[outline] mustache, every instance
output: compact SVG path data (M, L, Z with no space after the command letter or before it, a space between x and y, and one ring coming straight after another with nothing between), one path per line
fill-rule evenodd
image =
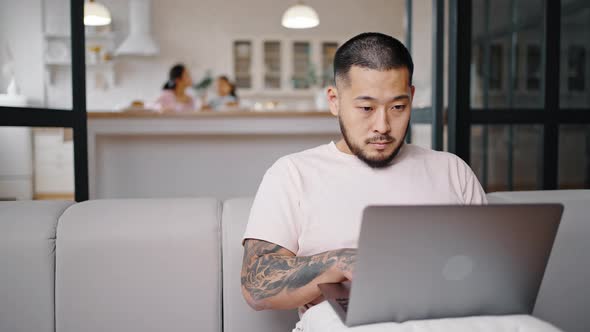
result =
M388 135L377 135L366 140L365 143L367 144L379 142L394 142L395 140L392 136Z

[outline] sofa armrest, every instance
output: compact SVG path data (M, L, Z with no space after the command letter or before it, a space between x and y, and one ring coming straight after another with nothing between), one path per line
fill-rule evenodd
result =
M533 314L538 317L568 332L586 332L590 326L590 316L587 311L590 305L590 242L590 190L547 190L543 191L504 192L491 193L487 196L490 203L512 204L517 203L561 203L564 207L563 215L541 286Z
M59 218L63 212L73 202L49 201L18 201L16 202L0 202L0 331L30 331L49 332L54 331L54 288L55 244L56 228Z

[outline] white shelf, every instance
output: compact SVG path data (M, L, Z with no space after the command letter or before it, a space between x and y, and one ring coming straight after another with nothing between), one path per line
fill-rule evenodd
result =
M115 61L111 61L109 62L100 63L92 64L86 64L86 71L91 72L95 74L101 74L105 75L106 80L110 87L114 87L116 82L115 77ZM55 79L56 71L61 70L69 70L71 67L71 63L67 62L47 61L46 60L45 65L47 74L48 84L55 84Z
M68 60L71 53L70 35L66 33L44 33L46 58L44 63L47 74L47 83L51 85L55 84L56 73L63 70L70 70L72 64ZM100 46L103 51L112 54L115 48L114 41L115 35L111 32L85 32L87 50L94 46ZM96 75L103 75L109 87L115 86L115 60L96 63L86 63L86 70ZM88 51L85 59L89 60ZM98 56L103 58L102 51Z

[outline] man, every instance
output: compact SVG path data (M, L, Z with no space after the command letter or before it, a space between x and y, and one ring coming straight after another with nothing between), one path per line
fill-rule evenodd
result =
M250 306L257 310L300 308L300 312L322 301L318 283L339 282L352 279L362 212L367 205L378 204L486 204L485 194L470 168L460 159L452 154L430 150L403 143L410 121L412 101L415 89L412 84L413 64L408 50L395 38L379 33L364 33L349 40L337 50L334 61L335 83L327 92L330 110L339 120L342 137L337 143L332 143L281 158L266 173L254 201L244 239L244 257L241 278L243 295Z

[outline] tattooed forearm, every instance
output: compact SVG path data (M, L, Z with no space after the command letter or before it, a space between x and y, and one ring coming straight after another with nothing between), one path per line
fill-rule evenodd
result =
M340 256L340 260L338 260L337 266L344 274L348 274L348 275L352 274L355 261L356 257L356 250L350 249L343 249L344 253Z
M288 292L297 290L305 286L332 267L336 267L342 271L351 271L356 252L353 248L327 252L313 256L297 257L285 249L277 245L259 240L247 240L245 244L245 251L241 278L242 284L254 301L259 301L276 295L284 291Z

